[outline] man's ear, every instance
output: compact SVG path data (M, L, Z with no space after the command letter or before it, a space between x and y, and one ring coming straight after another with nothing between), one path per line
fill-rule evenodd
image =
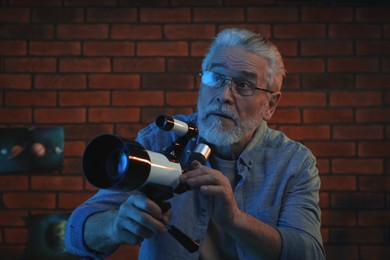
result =
M264 115L264 119L265 121L269 121L271 118L281 98L281 94L280 90L269 95L269 99L268 108L265 112Z

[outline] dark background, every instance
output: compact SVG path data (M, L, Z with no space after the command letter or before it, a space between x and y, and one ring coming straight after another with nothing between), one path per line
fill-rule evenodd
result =
M289 137L307 145L317 157L322 182L320 205L322 209L322 232L328 259L384 259L390 256L390 140L390 8L386 1L344 1L166 0L144 1L104 0L2 0L0 10L0 128L61 125L65 128L64 164L62 170L49 172L0 174L0 256L15 258L23 254L28 234L23 217L43 213L68 212L93 194L96 190L85 181L81 173L81 159L86 143L97 135L108 132L134 139L138 130L154 120L158 114L190 113L196 105L198 80L196 75L200 68L201 60L210 42L219 30L229 27L243 27L262 32L278 46L284 58L288 74L285 81L280 106L270 124L272 128L283 130ZM126 245L116 255L117 259L135 249Z

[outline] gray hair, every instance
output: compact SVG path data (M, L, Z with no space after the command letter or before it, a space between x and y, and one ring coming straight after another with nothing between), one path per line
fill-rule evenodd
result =
M267 61L269 69L265 73L265 78L268 84L268 89L275 91L279 91L282 85L283 79L286 73L281 55L275 45L273 44L262 35L243 29L232 28L230 29L226 29L218 33L209 50L202 62L202 70L206 70L211 63L211 59L215 51L223 47L242 47L247 51L255 54L263 58Z

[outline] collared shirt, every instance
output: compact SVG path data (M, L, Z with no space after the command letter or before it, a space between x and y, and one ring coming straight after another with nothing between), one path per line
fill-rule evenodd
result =
M264 121L256 131L255 135L240 155L237 161L237 172L240 177L234 191L234 196L240 209L250 215L276 228L282 239L281 259L325 259L320 230L320 209L318 205L320 182L315 158L305 146L289 139L281 132L269 128ZM69 251L75 254L97 258L105 256L88 249L83 240L83 226L87 218L92 214L119 207L127 198L131 192L121 192L106 190L100 190L93 197L78 207L69 218L65 236L65 242ZM202 202L199 198L199 191L193 190L175 196L169 200L172 206L173 217L170 222L190 237L203 243L206 234L209 221L209 217ZM198 259L200 252L190 253L168 234L154 234L151 239L146 239L142 242L139 253L139 259ZM177 138L173 133L162 131L153 124L139 132L137 139L147 150L159 152ZM196 123L196 113L188 116L180 115L175 118L183 121ZM244 250L236 244L237 253L240 259L249 259ZM187 146L186 151L194 148L198 140L191 140ZM183 156L183 161L189 159Z

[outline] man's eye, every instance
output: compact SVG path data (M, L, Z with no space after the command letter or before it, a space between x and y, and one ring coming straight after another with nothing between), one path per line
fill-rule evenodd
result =
M223 81L224 79L222 75L218 73L214 73L214 81L217 83L219 83Z
M246 81L238 81L240 82L236 82L236 84L235 84L238 89L243 90L247 90L252 89L252 84Z

